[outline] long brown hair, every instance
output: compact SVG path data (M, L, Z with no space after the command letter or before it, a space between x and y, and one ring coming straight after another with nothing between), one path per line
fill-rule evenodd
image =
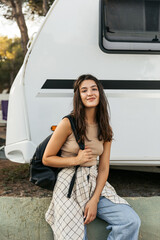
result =
M83 142L86 137L87 139L86 132L85 112L85 108L81 100L79 88L81 83L85 80L93 80L96 84L98 88L99 92L99 103L97 107L96 117L96 121L98 124L98 138L101 142L101 140L107 141L111 141L113 137L113 134L112 129L109 123L109 112L108 114L109 105L108 101L103 90L103 87L99 80L95 77L89 74L85 74L87 75L81 75L74 83L74 91L73 106L73 110L71 113L74 117L75 118L77 131L80 137L81 142L82 140Z

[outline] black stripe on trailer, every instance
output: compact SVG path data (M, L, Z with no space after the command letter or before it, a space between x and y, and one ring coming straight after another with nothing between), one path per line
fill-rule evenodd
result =
M67 79L68 80L61 79L55 80L57 79L47 79L45 83L44 84L41 89L73 89L73 84L75 80L71 80Z
M115 90L160 90L160 80L120 80L100 80L104 88L104 89ZM71 79L69 80L68 78L67 80L63 79L47 79L41 89L73 89L73 84L75 80Z

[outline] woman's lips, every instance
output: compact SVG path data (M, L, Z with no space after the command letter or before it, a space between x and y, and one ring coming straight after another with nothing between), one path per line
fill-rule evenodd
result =
M95 100L95 98L94 98L90 98L86 100L91 101Z

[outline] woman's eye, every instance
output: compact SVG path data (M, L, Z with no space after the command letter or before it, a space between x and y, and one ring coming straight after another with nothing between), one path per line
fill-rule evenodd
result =
M80 92L84 93L88 91L89 90L85 89ZM95 88L90 89L93 91L97 91L99 89Z

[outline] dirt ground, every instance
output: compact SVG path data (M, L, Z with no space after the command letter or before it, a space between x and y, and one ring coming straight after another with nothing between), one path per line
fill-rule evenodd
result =
M53 196L51 191L40 188L29 182L29 164L22 164L14 163L8 160L0 159L0 196L8 196L31 197L42 197ZM108 181L109 181L111 185L115 188L117 192L120 196L125 197L129 196L132 197L143 196L147 197L152 196L160 196L160 174L156 173L148 173L131 171L110 169L110 172Z
M52 196L52 194L50 191L40 188L29 182L29 164L22 164L14 163L8 160L6 160L0 159L0 196L9 196L28 197L41 197Z
M22 164L14 163L8 160L3 158L3 155L1 150L0 159L0 196L14 196L25 197L23 196L30 197L41 197L52 196L52 192L48 191L49 190L42 189L29 182L29 164ZM0 147L4 145L5 145L6 131L6 126L0 126Z
M14 163L8 160L4 159L0 157L0 196L8 196L31 197L43 197L52 196L52 192L41 188L36 186L29 181L29 164L22 164ZM146 197L153 196L160 196L160 173L151 173L143 172L129 171L123 170L111 169L109 174L109 178L108 180L110 184L114 187L119 195L123 197L132 196L130 197L142 196ZM6 127L0 127L0 146L5 145L5 135Z

